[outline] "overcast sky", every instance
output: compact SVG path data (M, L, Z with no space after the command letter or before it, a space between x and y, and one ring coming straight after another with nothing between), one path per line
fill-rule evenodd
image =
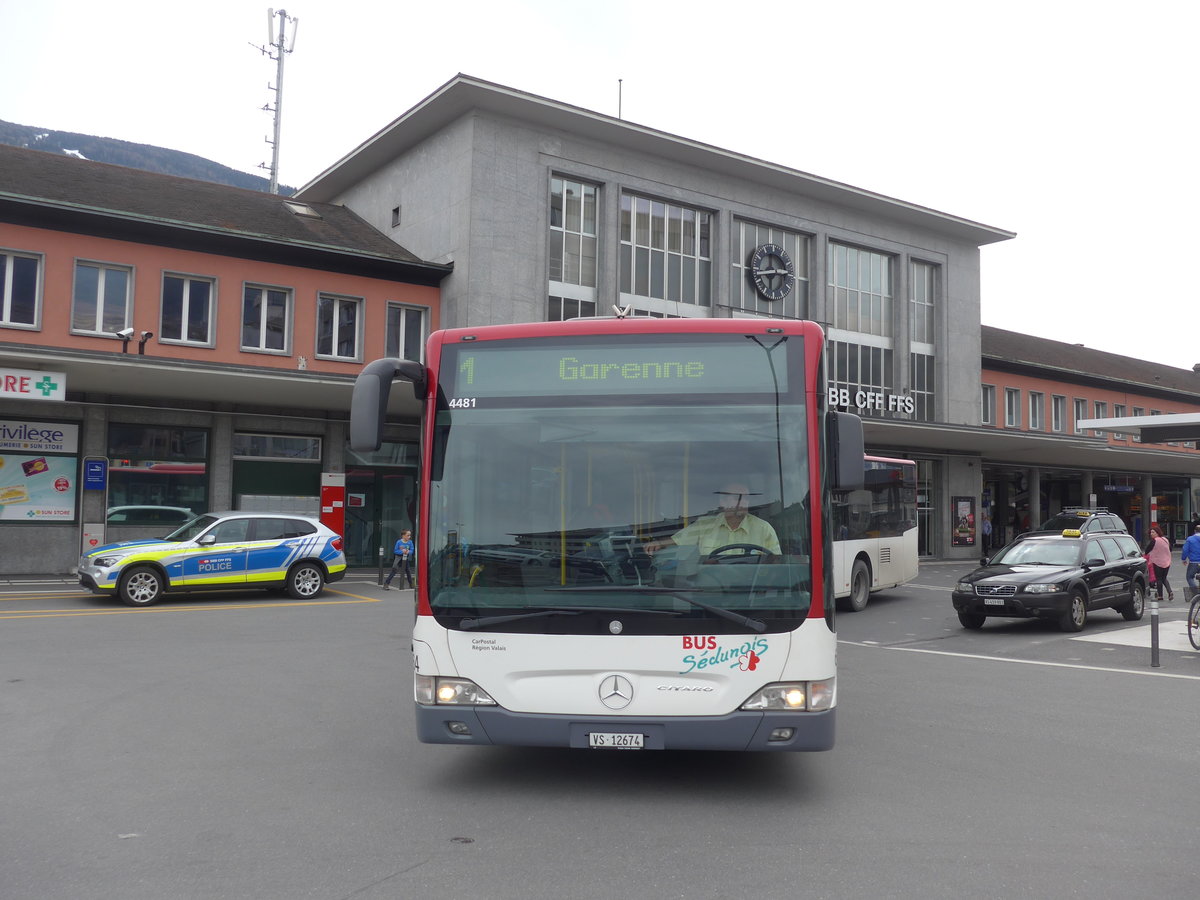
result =
M1174 2L1030 2L798 0L749 6L706 0L607 0L601 5L552 0L416 3L383 0L297 0L286 12L299 20L294 51L285 57L280 182L299 187L459 72L615 116L620 78L624 119L1018 233L1016 239L982 249L983 323L1190 369L1200 358L1196 155L1199 5ZM250 173L269 160L275 63L254 48L269 42L267 4L252 0L177 3L160 0L0 0L0 120L185 150Z

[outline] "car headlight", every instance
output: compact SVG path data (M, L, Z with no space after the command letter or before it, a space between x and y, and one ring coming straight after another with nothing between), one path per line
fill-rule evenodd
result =
M96 557L91 561L93 565L104 568L108 568L113 566L120 562L125 557L119 556L104 556L100 557Z
M1063 590L1063 585L1056 583L1034 583L1025 586L1023 590L1027 593L1038 593L1036 594L1059 592Z
M960 581L955 586L955 592L973 594L974 592L974 584L966 581Z
M417 703L429 705L497 705L495 700L485 691L469 679L416 674L414 681L414 696Z
M830 709L833 703L835 680L831 678L823 681L805 682L787 682L770 684L760 689L742 704L741 709L753 711L812 711Z

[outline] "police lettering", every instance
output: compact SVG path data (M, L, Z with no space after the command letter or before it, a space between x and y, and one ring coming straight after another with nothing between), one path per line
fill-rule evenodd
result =
M214 572L231 571L233 567L232 560L226 559L224 560L203 561L198 564L198 571L203 572Z

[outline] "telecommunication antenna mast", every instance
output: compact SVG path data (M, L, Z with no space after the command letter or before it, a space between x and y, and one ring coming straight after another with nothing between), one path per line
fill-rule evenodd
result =
M268 84L268 90L274 90L276 94L274 108L269 104L263 106L263 111L273 112L274 117L273 138L266 138L266 142L272 145L272 160L269 166L265 163L260 164L259 168L270 169L270 192L278 194L278 168L283 89L284 65L285 56L293 52L298 24L298 18L288 16L285 10L268 9L268 46L274 49L274 53L264 47L257 47L262 53L278 63L275 86ZM286 40L287 23L291 22L292 26L290 42ZM275 17L278 17L278 38L274 35Z

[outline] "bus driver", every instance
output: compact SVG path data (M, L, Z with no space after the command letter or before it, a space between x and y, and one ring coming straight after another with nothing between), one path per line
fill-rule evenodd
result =
M747 498L753 495L744 483L732 482L718 492L720 514L701 517L672 536L647 543L644 550L651 555L671 543L680 546L696 546L703 557L725 546L741 544L761 547L776 555L782 553L775 529L766 521L748 512Z

